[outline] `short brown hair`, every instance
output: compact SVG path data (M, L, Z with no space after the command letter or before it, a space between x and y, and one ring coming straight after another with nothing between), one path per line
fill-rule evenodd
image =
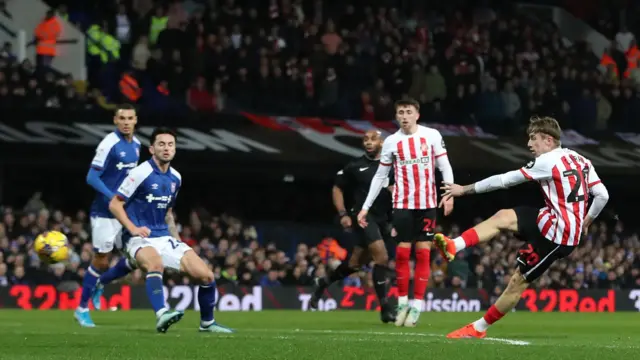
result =
M412 98L406 97L395 102L395 109L396 109L401 106L413 106L419 113L420 109L420 103L414 99Z
M527 135L536 134L544 134L550 136L555 139L558 143L560 142L562 130L558 122L555 118L549 117L539 117L535 116L530 119L530 123L527 130Z

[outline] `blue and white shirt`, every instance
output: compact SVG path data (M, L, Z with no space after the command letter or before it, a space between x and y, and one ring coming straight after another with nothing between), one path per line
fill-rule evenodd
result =
M150 238L171 236L165 219L168 209L173 207L182 183L181 175L171 166L167 172L162 172L151 158L133 169L118 189L116 195L126 201L125 208L128 217L136 226L141 227L145 226L151 230ZM123 240L128 240L132 235L125 229L123 233Z
M134 136L130 142L118 131L114 131L106 136L97 147L96 152L91 164L91 167L101 172L100 178L107 188L112 191L115 191L125 178L130 171L137 166L140 156L141 142ZM91 206L90 213L90 217L114 218L113 214L109 211L109 203L111 199L99 192L98 192Z

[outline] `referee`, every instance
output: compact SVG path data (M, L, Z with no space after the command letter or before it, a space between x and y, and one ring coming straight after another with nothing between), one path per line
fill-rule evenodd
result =
M363 146L366 153L361 157L350 162L341 170L337 174L332 192L334 205L339 214L341 226L346 230L353 231L358 239L348 263L343 262L327 277L315 279L315 290L310 301L310 307L316 309L319 301L323 293L330 284L343 279L358 271L361 266L365 265L368 258L367 249L375 264L372 273L375 291L381 306L381 320L386 323L395 321L394 309L388 304L387 294L390 282L389 278L388 255L382 235L387 235L390 228L391 201L391 193L394 180L392 174L386 187L391 191L382 191L370 209L368 215L368 225L364 228L358 226L355 216L362 207L368 193L371 182L378 168L383 139L380 132L376 130L369 130L363 136ZM351 194L350 209L345 206L344 193Z

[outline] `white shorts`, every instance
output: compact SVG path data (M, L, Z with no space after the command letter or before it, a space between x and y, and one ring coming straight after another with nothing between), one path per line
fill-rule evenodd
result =
M92 239L92 243L96 252L102 254L109 253L114 249L114 245L118 249L122 249L121 236L123 227L117 219L109 218L91 217Z
M151 238L133 237L128 240L125 245L126 254L128 255L130 260L135 264L135 258L137 251L145 247L154 247L161 257L164 267L174 269L180 272L180 264L184 253L192 249L188 245L170 236L162 236L164 237Z

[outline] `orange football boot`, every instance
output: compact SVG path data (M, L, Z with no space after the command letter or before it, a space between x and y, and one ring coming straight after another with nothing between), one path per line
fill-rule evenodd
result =
M481 339L486 337L486 332L480 332L475 329L471 323L465 326L448 334L446 337L452 339L472 338L476 338Z
M441 233L437 233L434 237L434 242L437 248L441 255L446 261L451 262L455 257L456 253L456 249L453 240Z

